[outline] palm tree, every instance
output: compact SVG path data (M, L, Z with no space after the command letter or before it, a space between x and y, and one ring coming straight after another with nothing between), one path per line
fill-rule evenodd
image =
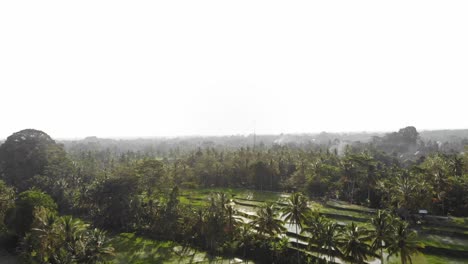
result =
M263 206L258 210L256 218L251 223L260 235L268 234L271 238L277 234L285 231L286 230L283 224L282 220L277 218L277 209L273 203L268 203Z
M207 211L205 215L205 239L207 239L207 243L210 251L215 250L215 243L221 236L223 232L224 224L224 214L223 212L224 208L220 207L217 203L215 199L211 199L211 204Z
M28 248L32 247L37 246L36 250L37 258L43 261L50 258L53 254L56 248L60 246L59 238L56 234L56 228L58 220L59 219L55 213L53 213L42 207L36 209L34 213L35 220L33 224L35 226L31 229L31 233L24 238L22 245L24 248Z
M393 235L388 248L389 254L388 258L393 255L400 255L401 263L404 264L408 263L412 263L411 255L418 253L419 246L416 240L417 235L415 231L408 228L408 223L400 220L397 220L393 228Z
M64 237L66 243L70 243L72 247L76 241L80 239L82 234L89 226L90 225L85 223L81 220L76 218L74 218L71 216L62 216L59 220L59 229L62 234Z
M318 211L312 211L312 212L308 218L306 219L306 223L304 227L301 232L301 233L305 233L309 237L308 242L309 249L312 249L312 245L316 245L318 249L322 244L323 231L328 221L327 219L320 215ZM318 250L319 258L320 256L320 250ZM314 251L316 250L311 250Z
M287 200L287 205L282 208L282 213L281 217L287 222L295 226L296 240L296 246L298 246L298 226L302 229L302 225L307 216L310 211L310 209L307 204L307 198L303 194L299 193L293 193ZM297 251L297 258L299 262L299 251Z
M31 233L27 235L22 244L27 257L36 260L41 263L75 263L94 264L104 259L104 257L113 253L113 248L106 246L108 241L104 232L97 229L89 230L89 225L79 219L68 216L59 217L43 208L39 208L35 213L34 227L32 228ZM35 252L34 256L30 253Z
M391 227L391 219L387 212L379 210L376 216L371 219L371 223L375 230L372 234L372 249L376 251L380 249L380 259L382 264L384 263L383 250L387 245L390 238L392 225Z
M227 233L231 236L238 221L238 217L235 216L236 212L234 208L231 204L227 204L226 206L225 204L225 214L226 222Z
M85 247L84 242L87 238L86 236L86 232L89 226L81 220L70 216L63 216L58 219L56 227L55 235L59 238L61 243L59 247L56 251L54 255L54 260L58 263L70 263L67 261L73 261L78 259L80 255L84 254Z
M216 198L217 202L222 209L223 211L228 204L229 204L230 200L227 194L223 192L220 192L216 193Z
M352 221L351 225L347 226L344 233L339 242L344 256L350 259L352 263L363 263L367 256L371 253L370 246L365 242L369 240L367 229L366 230L357 226Z
M243 259L245 259L246 255L246 250L252 241L252 234L251 229L252 225L242 222L241 223L238 229L237 236L236 240L239 242L239 247L242 247L243 251Z
M340 234L339 232L341 228L336 222L332 222L328 221L325 225L322 231L322 235L320 241L322 245L322 247L325 251L330 260L333 262L335 261L335 254L340 252L338 246L339 242Z
M194 230L191 230L195 233L194 238L198 239L202 239L204 237L205 233L205 211L201 209L198 209L196 212L196 221L193 227L191 228Z
M107 237L106 232L95 228L91 230L86 233L86 237L82 243L84 248L83 253L85 253L81 255L80 263L84 263L89 264L99 263L103 260L108 256L114 256L114 248L108 245L110 241Z

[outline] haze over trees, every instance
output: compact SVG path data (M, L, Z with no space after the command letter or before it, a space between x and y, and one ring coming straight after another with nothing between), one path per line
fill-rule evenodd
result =
M207 137L160 139L129 139L125 140L90 138L71 141L55 141L42 131L28 129L13 133L0 147L0 228L1 246L20 256L23 263L102 263L112 260L116 252L111 239L121 233L134 233L153 240L172 241L217 255L250 259L263 263L333 262L337 258L359 264L375 257L385 262L385 254L398 257L402 263L409 263L416 252L422 250L414 230L422 228L419 210L427 210L430 215L468 217L468 154L465 148L468 137L467 131L438 131L420 133L413 127L405 127L396 132L384 134L337 134L256 136L255 146L251 136ZM312 201L324 205L329 201L338 201L355 206L368 207L372 214L367 227L355 223L339 224L311 205ZM223 192L219 188L228 188L283 192L288 198L264 204L254 204ZM191 197L187 192L202 192L213 190L204 197ZM240 206L255 208L254 214L239 211Z

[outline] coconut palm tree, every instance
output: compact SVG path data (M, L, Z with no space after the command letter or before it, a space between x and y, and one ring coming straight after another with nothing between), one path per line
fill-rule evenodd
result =
M55 262L60 263L72 263L68 261L75 261L80 258L80 255L83 255L85 250L86 232L88 229L89 225L85 223L81 220L70 216L61 216L56 223L55 236L59 238L60 244L55 253L53 257Z
M261 236L266 234L272 237L279 233L286 231L285 227L283 225L283 221L280 219L278 219L278 215L276 207L273 203L268 203L258 209L256 218L251 222L252 225L257 231Z
M394 255L400 256L401 263L404 264L408 263L412 263L411 255L418 253L419 246L416 240L417 235L415 231L408 228L408 223L400 220L398 220L395 224L392 229L393 229L392 239L388 240L390 241L388 248L389 255L388 258Z
M215 198L217 200L217 204L221 207L222 210L224 210L226 206L230 203L230 199L229 199L227 194L223 192L217 192Z
M298 227L302 228L304 221L308 216L311 211L307 204L307 198L301 193L293 193L287 200L287 204L281 209L282 213L281 217L285 219L283 220L296 226L296 233L298 233Z
M236 214L236 210L234 208L231 204L227 204L226 206L225 204L225 213L226 229L227 233L231 236L238 221L239 221L235 214Z
M291 195L287 200L287 204L281 209L282 213L281 217L287 222L295 226L295 233L298 234L298 228L302 229L302 225L307 216L310 211L310 209L307 204L307 198L303 194L296 192ZM296 245L298 245L298 236L296 236ZM299 262L299 251L297 251L297 258Z
M205 238L210 251L212 251L215 249L216 243L223 233L224 223L224 217L223 208L219 206L216 202L216 200L212 200L210 206L206 212L205 217Z
M330 260L333 262L335 261L335 255L340 252L339 251L338 244L339 244L340 234L341 227L335 222L328 221L322 230L322 234L320 240L323 249L326 253Z
M375 230L371 235L372 239L372 243L371 246L374 251L379 251L380 259L382 264L384 263L383 253L383 249L388 245L388 241L390 240L392 225L391 217L389 216L387 212L379 210L376 215L376 216L371 219L371 223Z
M30 234L26 236L22 243L23 256L33 262L38 260L38 263L75 263L94 264L100 262L104 257L113 253L113 248L106 246L108 241L104 232L97 229L89 230L89 225L79 219L68 216L59 217L44 208L39 208L35 213L33 227ZM32 252L36 253L33 256Z
M196 221L193 226L192 229L194 236L193 238L198 240L200 243L201 241L205 235L205 230L206 230L205 226L206 214L204 210L200 208L196 211L195 216L196 214Z
M328 221L325 217L321 216L318 211L312 211L312 212L305 222L305 225L300 233L304 233L309 237L308 242L308 246L310 250L311 250L314 245L318 248L321 247L322 243L323 231ZM321 253L319 249L318 250L319 258Z
M238 229L237 228L236 240L239 242L238 246L243 248L243 259L247 258L246 257L246 250L253 241L252 240L253 236L252 235L252 225L247 223L241 222Z
M85 223L81 220L76 218L74 218L71 216L63 216L59 218L58 228L59 226L59 231L63 237L65 241L70 247L74 247L74 244L78 241L89 226L90 225Z
M346 227L342 237L340 239L339 243L341 246L342 252L345 257L349 258L352 263L364 263L364 261L371 252L370 246L365 242L369 240L368 231L360 227L356 226L354 222L350 223L352 224Z
M25 237L22 242L23 251L28 249L35 248L37 256L36 256L40 261L44 261L51 258L56 248L60 246L60 239L56 234L56 229L57 223L59 219L57 215L51 212L44 208L40 207L41 208L36 209L34 213L35 220L30 234Z
M105 231L100 230L95 228L86 232L86 236L81 242L83 246L83 250L80 256L79 262L89 264L99 263L104 260L109 256L114 256L114 248L108 245L110 241L107 236Z

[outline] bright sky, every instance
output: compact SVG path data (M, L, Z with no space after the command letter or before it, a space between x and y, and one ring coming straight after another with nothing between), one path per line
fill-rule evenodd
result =
M257 1L253 0L241 1L115 1L84 0L76 1L0 1L0 139L26 127L40 129L54 137L117 136L154 136L244 134L253 133L282 133L336 131L394 131L411 124L419 129L468 128L468 1L375 1Z

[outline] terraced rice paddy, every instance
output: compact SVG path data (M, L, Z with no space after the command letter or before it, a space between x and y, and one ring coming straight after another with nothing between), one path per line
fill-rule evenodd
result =
M468 259L456 256L458 251L464 252L468 252L468 220L461 218L454 218L449 221L445 218L441 217L431 221L431 225L425 225L418 229L418 235L422 245L426 246L425 252L415 257L413 263L417 264L432 263L468 263ZM249 222L252 217L254 217L259 206L266 202L281 202L290 195L286 193L264 192L251 190L229 189L215 188L217 189L189 190L182 190L185 204L190 204L194 206L200 205L201 201L206 200L211 193L216 192L223 192L233 199L236 210L241 214L242 218L245 222ZM362 206L349 204L341 201L331 200L319 206L315 203L311 203L311 206L318 209L320 213L342 225L346 225L354 222L367 228L371 228L368 223L375 213L375 210ZM295 227L286 223L290 241L295 242ZM380 263L379 259L367 260L374 264ZM397 263L400 261L391 258L389 263ZM307 252L313 256L316 252ZM343 262L336 258L336 262ZM301 244L306 243L303 240Z
M183 247L174 242L166 241L156 241L142 238L130 233L124 233L115 238L112 245L116 250L117 253L112 263L117 264L126 264L130 263L135 264L182 263L180 264L199 263L199 264L206 263L247 263L239 258L230 259L212 256L204 252L187 247Z

